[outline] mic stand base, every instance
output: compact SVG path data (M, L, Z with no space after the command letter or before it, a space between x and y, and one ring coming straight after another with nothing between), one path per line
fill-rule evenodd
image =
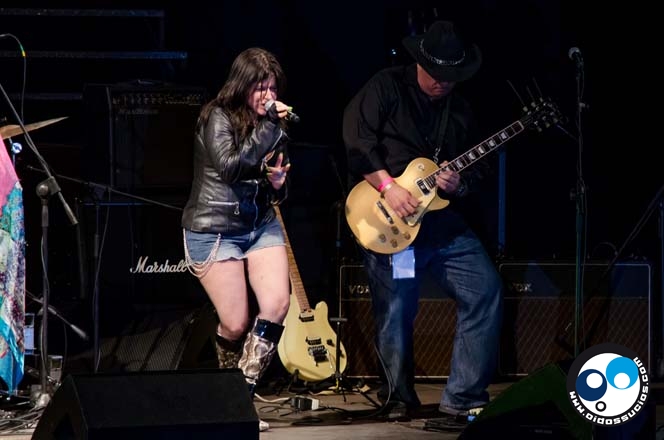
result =
M31 393L31 400L35 409L45 408L50 402L51 398L50 394L39 390L40 391Z
M342 317L335 317L329 319L336 324L336 350L335 371L334 375L335 385L331 390L342 395L344 403L346 400L346 392L358 392L370 402L374 407L379 408L381 405L374 401L366 392L362 390L360 386L352 384L341 370L340 366L341 348L341 334L342 330L341 327L342 323L347 321L347 319Z

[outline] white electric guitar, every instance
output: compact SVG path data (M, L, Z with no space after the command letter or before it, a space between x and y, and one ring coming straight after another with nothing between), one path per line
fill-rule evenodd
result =
M334 375L336 367L337 336L330 326L328 319L328 305L322 301L317 304L315 309L311 309L299 273L279 208L275 206L275 210L284 234L289 262L291 287L290 306L284 322L284 331L278 345L278 352L281 362L289 373L294 374L307 381L321 381ZM343 373L347 364L346 350L339 341L340 348L339 365L339 371Z

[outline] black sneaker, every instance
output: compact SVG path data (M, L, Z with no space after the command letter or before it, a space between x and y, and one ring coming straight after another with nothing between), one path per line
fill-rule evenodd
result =
M423 429L426 431L449 432L461 432L467 427L468 423L463 417L457 416L447 415L444 417L438 418L434 418L426 420Z
M440 405L438 409L439 412L449 416L455 417L458 420L466 420L471 421L483 410L483 406L473 408L465 409L461 409Z
M407 405L403 402L399 401L388 401L383 407L377 417L382 420L389 421L409 421L408 409Z

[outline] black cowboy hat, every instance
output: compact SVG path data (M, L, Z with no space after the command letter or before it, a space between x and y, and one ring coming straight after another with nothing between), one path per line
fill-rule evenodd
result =
M467 47L455 32L453 23L446 21L435 21L424 35L409 36L403 39L403 45L419 65L434 78L441 81L452 81L456 82L468 79L477 72L481 64L481 52L475 43Z

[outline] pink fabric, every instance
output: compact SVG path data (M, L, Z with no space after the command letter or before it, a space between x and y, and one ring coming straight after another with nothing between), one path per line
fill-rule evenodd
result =
M25 282L25 254L24 221L22 189L4 142L0 137L0 201L0 377L5 383L10 392L15 391L23 377L24 359L24 325L25 313L24 304Z
M3 147L0 152L0 206L4 206L7 201L7 197L14 188L15 183L19 181L10 158L6 147L3 141ZM0 141L2 141L2 137L0 135Z

